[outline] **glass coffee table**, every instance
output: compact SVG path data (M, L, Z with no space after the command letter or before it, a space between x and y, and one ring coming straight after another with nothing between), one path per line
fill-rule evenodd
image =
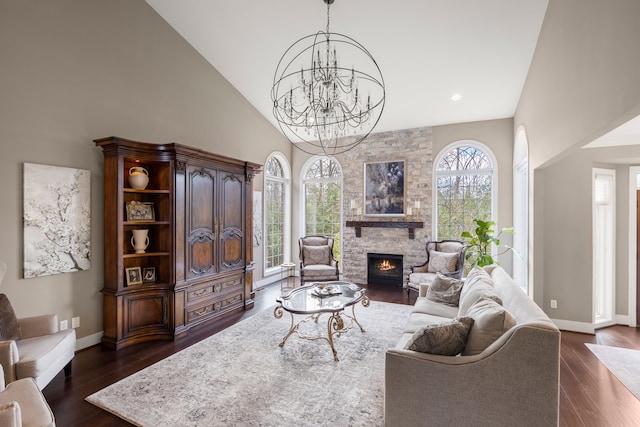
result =
M352 283L341 281L316 283L295 289L276 299L278 304L274 310L274 316L280 320L286 310L291 316L290 330L279 345L283 347L290 336L295 333L302 339L311 340L326 340L330 345L335 361L339 361L334 344L334 337L339 337L349 331L356 323L362 332L366 332L355 316L355 307L360 301L364 307L368 307L370 303L369 299L366 295L366 290ZM304 335L299 332L300 325L312 320L317 323L319 318L324 313L330 314L327 325L327 336L310 336ZM293 315L301 315L306 316L296 323ZM344 313L345 309L351 305L351 315Z

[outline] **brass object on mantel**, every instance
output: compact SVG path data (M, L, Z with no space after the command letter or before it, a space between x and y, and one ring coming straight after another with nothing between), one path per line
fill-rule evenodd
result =
M408 235L409 239L415 239L415 228L424 228L424 222L398 221L346 221L346 227L355 227L356 237L361 237L361 231L362 227L392 228L408 228Z

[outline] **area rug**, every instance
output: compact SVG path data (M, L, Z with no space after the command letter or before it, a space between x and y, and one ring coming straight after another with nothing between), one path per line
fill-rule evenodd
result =
M640 400L640 351L631 349L584 343L598 358L625 386L628 389Z
M293 334L282 348L278 345L289 330L290 316L286 311L281 319L274 318L273 309L266 310L91 395L86 400L138 426L263 426L384 426L384 369L385 351L396 344L408 319L411 306L372 301L370 307L356 306L355 313L366 333L356 327L334 340L340 361L335 362L329 344L324 340L304 340ZM328 316L323 314L318 323L308 322L300 329L303 334L326 334Z

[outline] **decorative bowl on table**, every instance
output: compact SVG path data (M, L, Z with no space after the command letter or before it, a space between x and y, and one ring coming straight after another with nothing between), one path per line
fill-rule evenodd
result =
M312 291L312 295L319 297L326 297L338 295L342 293L339 287L329 284L317 284Z

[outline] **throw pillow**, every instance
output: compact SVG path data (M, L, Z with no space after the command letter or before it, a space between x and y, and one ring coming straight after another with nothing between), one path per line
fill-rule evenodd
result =
M18 340L21 336L21 332L19 324L11 303L5 294L0 294L0 340Z
M415 332L405 347L405 349L432 354L454 356L460 353L464 349L469 331L474 320L469 317L457 317L452 320L437 324L429 324L424 326Z
M485 283L478 283L465 294L460 297L458 316L466 316L469 310L480 298L484 297L492 299L496 302L501 305L502 300L496 293L492 285Z
M462 355L473 355L481 353L483 351L506 331L516 325L516 320L510 312L491 298L481 297L468 311L468 316L474 319L473 324L469 332L466 345L463 351Z
M328 245L321 246L304 246L303 252L304 260L304 264L309 265L319 264L330 265L330 249Z
M458 307L461 290L463 286L463 282L457 279L445 276L440 273L436 273L436 277L430 285L427 290L426 298L432 301Z
M448 253L436 251L429 251L429 257L428 272L435 273L439 272L443 273L456 271L457 261L460 255L457 253Z

